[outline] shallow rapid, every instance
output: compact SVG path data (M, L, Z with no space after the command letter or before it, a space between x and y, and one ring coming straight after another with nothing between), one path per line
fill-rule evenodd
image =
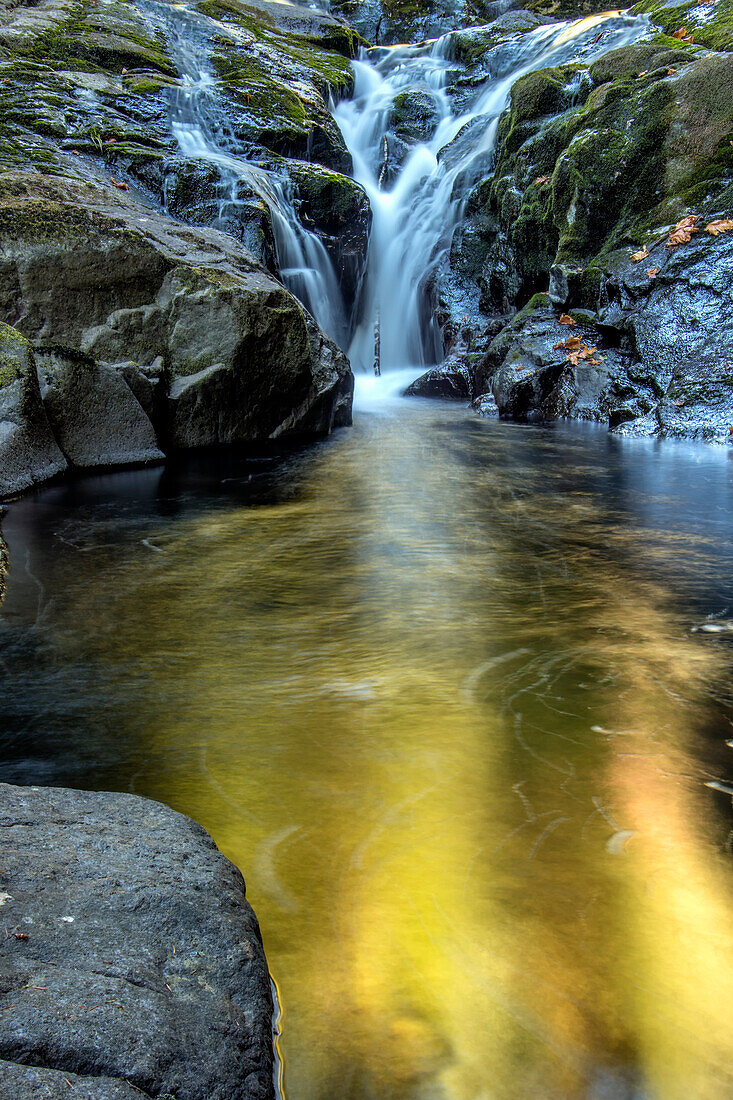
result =
M136 791L169 803L199 819L244 872L282 999L285 1094L293 1100L500 1100L608 1098L721 1100L733 1093L733 895L730 870L733 571L731 470L719 449L617 439L591 427L524 428L475 418L468 410L415 400L378 401L375 391L390 378L359 384L355 427L303 451L253 459L191 458L185 466L78 478L13 504L3 524L12 558L8 598L0 613L2 780Z

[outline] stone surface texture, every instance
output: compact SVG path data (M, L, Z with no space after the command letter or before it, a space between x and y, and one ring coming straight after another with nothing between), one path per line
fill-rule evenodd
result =
M163 805L133 795L0 785L0 827L3 839L0 915L4 931L0 946L0 1093L9 1100L76 1095L94 1100L127 1100L139 1095L160 1100L266 1100L274 1098L271 985L257 921L246 899L243 878L199 825Z

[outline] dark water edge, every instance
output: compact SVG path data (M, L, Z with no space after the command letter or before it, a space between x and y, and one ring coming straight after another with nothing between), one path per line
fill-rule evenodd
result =
M733 457L727 450L687 444L619 439L591 426L524 427L476 419L464 409L416 400L385 415L360 415L353 429L303 449L265 455L196 455L162 468L76 478L12 504L2 526L12 555L8 596L0 617L2 780L134 791L166 801L200 820L245 872L284 1005L285 1086L291 1096L330 1097L338 1080L344 1096L459 1100L479 1095L626 1096L727 1095L733 1040L721 1007L733 986L730 869L731 798L723 788L731 779L733 634L693 632L702 625L733 620Z

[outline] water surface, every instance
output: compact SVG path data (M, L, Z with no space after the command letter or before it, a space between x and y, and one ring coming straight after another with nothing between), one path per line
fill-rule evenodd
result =
M732 634L693 630L733 618L732 469L729 451L617 439L582 427L525 428L477 419L465 409L417 401L374 406L358 415L355 427L301 452L251 459L199 458L181 467L81 478L13 504L3 525L13 562L0 624L3 780L135 791L167 802L200 820L245 874L283 1001L285 1088L290 1100L512 1100L516 1098L721 1098L733 1095L733 904L729 856L730 796L705 784L730 782Z

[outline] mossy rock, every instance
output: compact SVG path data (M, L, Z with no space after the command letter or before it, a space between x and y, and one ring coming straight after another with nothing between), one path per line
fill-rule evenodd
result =
M671 3L667 0L639 0L630 10L631 14L649 14L654 23L660 27L670 36L680 33L693 37L696 43L714 50L733 50L733 0L714 0L714 3L701 5L697 0L688 0L680 4Z
M670 45L665 42L653 41L639 43L610 51L591 65L589 70L591 78L596 85L602 85L612 81L623 81L662 69L680 66L694 61L694 54L689 47L681 45Z
M512 86L510 111L514 127L526 121L553 114L562 109L566 102L566 84L560 71L556 69L544 69L529 73L522 77Z

